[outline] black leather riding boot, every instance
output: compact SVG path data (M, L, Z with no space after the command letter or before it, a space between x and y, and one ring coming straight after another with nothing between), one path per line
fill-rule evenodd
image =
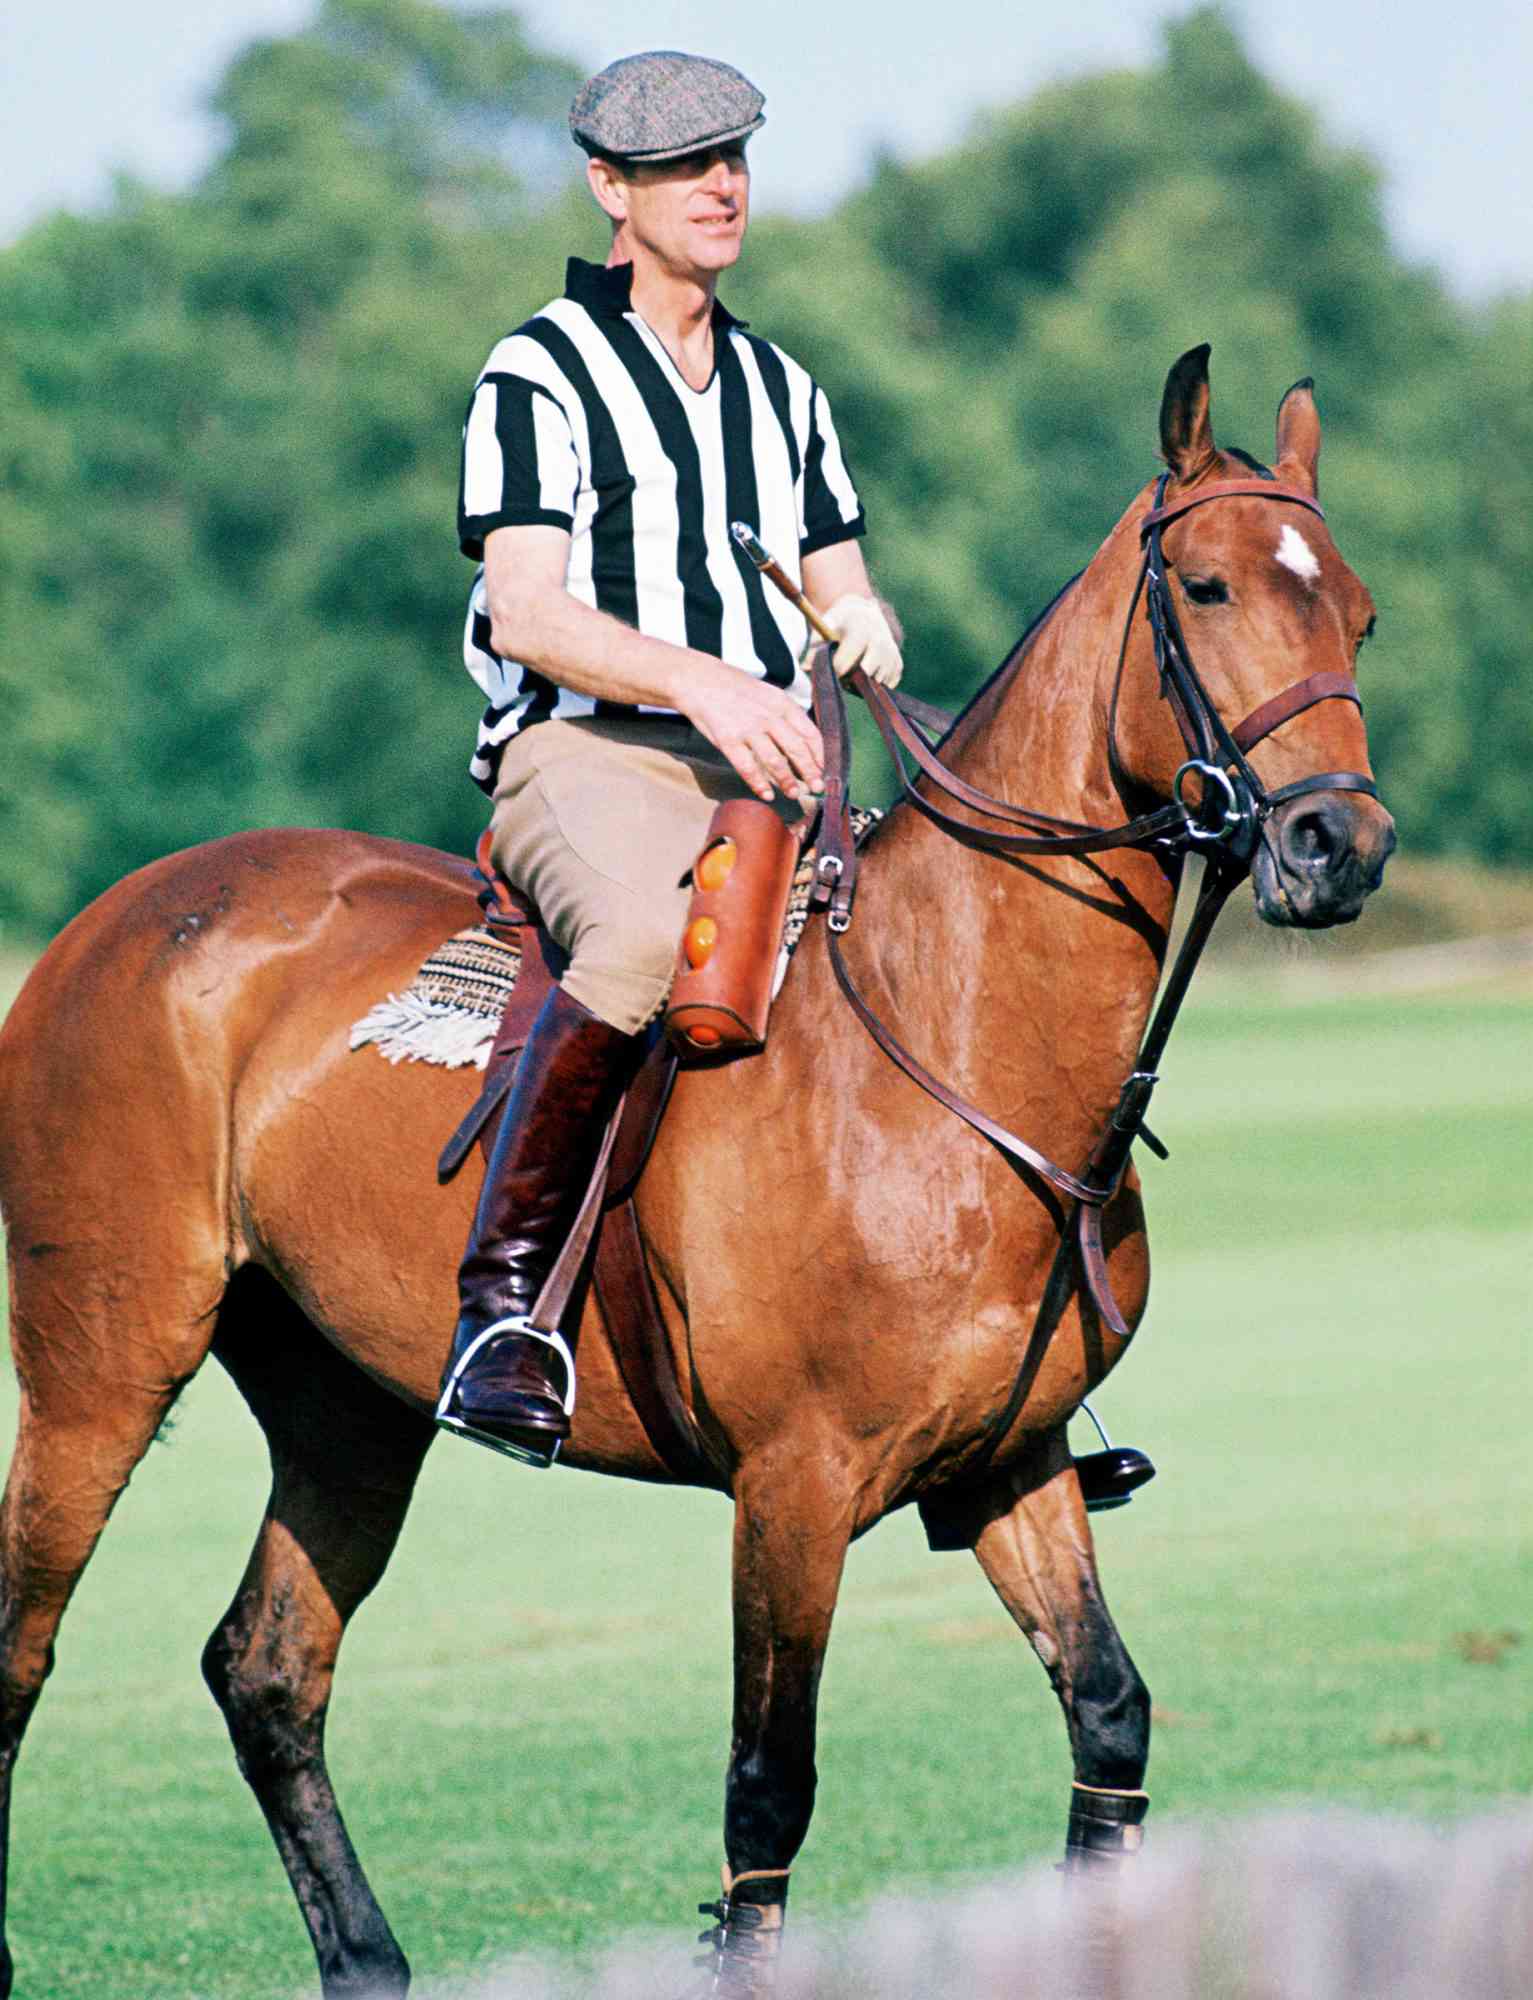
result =
M1075 1466L1087 1511L1105 1511L1128 1504L1135 1490L1156 1476L1156 1468L1146 1454L1134 1447L1107 1447L1100 1451L1075 1458Z
M611 1115L633 1072L644 1038L617 1031L555 985L539 1012L522 1055L490 1157L460 1276L460 1314L436 1415L439 1425L531 1463L547 1465L569 1432L574 1390L574 1358L561 1336L538 1333L525 1324L579 1211Z

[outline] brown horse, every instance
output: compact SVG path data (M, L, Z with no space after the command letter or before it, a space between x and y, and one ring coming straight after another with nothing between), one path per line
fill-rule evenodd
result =
M258 1543L203 1665L309 1924L326 1996L405 1993L409 1970L351 1850L325 1769L322 1730L341 1634L387 1564L427 1447L473 1189L433 1183L433 1154L476 1090L474 1072L392 1067L347 1045L347 1027L473 914L465 863L363 835L289 831L240 835L167 859L125 880L70 924L39 962L0 1036L0 1188L8 1237L21 1424L0 1519L0 1754L5 1788L69 1598L114 1503L182 1387L214 1351L268 1432L275 1477ZM848 1542L911 1499L957 1491L981 1567L1046 1667L1064 1708L1081 1797L1136 1794L1147 1762L1148 1697L1104 1606L1065 1423L1124 1346L1088 1291L1072 1286L1014 1415L1006 1415L1069 1208L895 1070L836 992L822 928L813 925L779 1001L765 1057L682 1077L639 1192L639 1215L686 1402L727 1473L734 1506L735 1699L723 1845L734 1877L787 1870L811 1819L816 1692ZM1179 863L1165 843L1084 857L1004 858L961 845L910 807L894 810L867 849L847 958L861 988L940 1077L1066 1162L1086 1162L1132 1066L1164 951ZM1205 348L1172 369L1161 414L1170 599L1214 708L1233 725L1306 676L1345 677L1373 616L1368 596L1301 495L1314 493L1320 427L1307 383L1279 409L1276 474L1289 505L1254 492L1253 461L1221 454L1210 430ZM1170 799L1187 752L1136 599L1146 489L1048 619L967 709L942 752L962 779L1061 818L1103 825ZM1349 922L1379 879L1394 834L1363 783L1286 797L1266 815L1251 871L1260 912L1277 925ZM585 1304L580 1399L565 1464L633 1478L667 1477L624 1390L595 1301ZM1316 772L1367 773L1360 710L1314 692L1250 757L1269 795ZM1143 1310L1149 1269L1137 1184L1130 1173L1105 1213L1110 1283L1132 1326Z

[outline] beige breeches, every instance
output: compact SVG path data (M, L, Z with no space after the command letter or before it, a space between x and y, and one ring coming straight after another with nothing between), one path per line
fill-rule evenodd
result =
M570 961L561 984L591 1012L622 1032L638 1032L658 1014L668 994L690 894L689 873L719 802L754 796L721 753L685 721L583 719L539 722L510 741L501 757L491 822L493 858L512 883L534 900L551 934ZM800 816L796 803L778 798L776 808L793 825Z

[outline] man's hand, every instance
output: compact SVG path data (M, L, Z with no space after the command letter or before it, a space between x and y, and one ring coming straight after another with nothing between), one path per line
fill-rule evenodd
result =
M710 663L712 671L688 673L675 704L699 732L720 750L758 797L769 803L775 790L804 804L823 787L823 740L813 720L782 689L754 678L733 667Z
M565 531L547 526L510 526L490 531L485 544L486 585L495 651L594 699L675 709L720 750L754 793L769 803L775 790L802 803L823 787L823 742L814 721L784 691L710 655L646 636L572 598L564 587L571 539Z
M843 678L859 664L872 680L889 689L898 685L903 671L902 655L885 613L877 600L857 593L840 596L824 614L827 625L841 635L832 657L837 675Z

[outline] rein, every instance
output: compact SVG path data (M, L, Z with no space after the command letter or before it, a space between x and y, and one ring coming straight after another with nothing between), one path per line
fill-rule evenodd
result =
M826 744L826 789L811 905L826 910L830 964L842 993L879 1047L926 1092L1026 1170L1075 1204L1045 1291L1038 1324L1062 1310L1071 1251L1098 1315L1124 1341L1132 1333L1112 1293L1102 1238L1102 1212L1120 1185L1137 1138L1163 1158L1166 1151L1144 1123L1163 1053L1201 956L1227 898L1247 873L1270 814L1288 799L1338 789L1377 797L1375 783L1363 773L1338 771L1303 778L1268 792L1249 763L1246 753L1293 718L1326 699L1361 702L1353 675L1339 671L1310 675L1259 706L1232 730L1223 722L1192 661L1167 585L1161 530L1193 508L1227 497L1257 498L1323 512L1313 497L1268 480L1211 482L1166 505L1167 472L1138 528L1144 552L1124 626L1113 694L1109 754L1115 773L1118 694L1136 610L1143 596L1163 695L1171 707L1189 755L1173 778L1173 799L1114 828L1057 818L979 791L946 767L909 717L931 728L932 712L888 694L856 667L846 679L869 707L899 776L905 801L964 845L1003 855L1080 856L1119 848L1160 849L1181 861L1195 853L1206 861L1190 920L1115 1108L1080 1174L1066 1169L935 1078L865 1001L847 968L839 940L851 924L858 866L848 805L849 736L844 693L824 648L813 669L816 712ZM1025 1359L1007 1406L987 1433L970 1472L989 1461L1020 1410L1031 1376ZM953 803L999 824L990 827L957 817L919 791L905 763L907 755L924 777ZM1021 664L1027 642L1058 608L1063 591L1020 640L1013 657ZM1185 796L1191 778L1200 781L1196 802Z

